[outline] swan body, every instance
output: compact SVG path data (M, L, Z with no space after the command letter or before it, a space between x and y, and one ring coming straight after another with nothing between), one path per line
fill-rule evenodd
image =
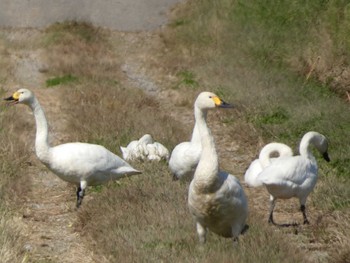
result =
M158 142L153 141L152 135L146 134L139 139L140 140L135 140L131 142L125 147L120 147L124 159L128 161L137 160L152 160L159 161L163 159L168 161L169 156L169 152L165 146Z
M188 202L189 210L196 222L197 232L201 243L205 243L207 230L209 230L223 237L231 237L236 241L246 226L245 223L248 212L247 200L242 187L237 178L226 172L219 172L218 158L215 147L214 140L206 123L206 119L207 111L216 107L228 107L229 105L223 101L214 94L210 92L201 92L197 98L195 104L195 118L201 140L202 148L202 152L192 180L189 187Z
M147 156L148 160L157 160L155 161L166 160L166 162L169 158L169 153L168 149L165 146L158 142L155 142L151 144L147 144L147 148L148 154Z
M30 107L33 111L36 123L36 130L35 149L38 159L44 164L60 178L65 181L77 185L77 207L80 207L85 192L85 188L89 185L97 185L105 183L111 180L116 180L129 175L139 174L141 173L119 157L102 146L94 144L76 142L63 144L57 146L51 147L48 142L48 124L44 112L35 96L30 90L24 89L20 89L6 100L24 104Z
M121 146L120 145L120 149L122 153L123 159L127 161L130 161L138 158L140 155L138 151L138 141L136 140L132 141L125 147Z
M276 158L270 158L273 153L277 153L279 156L279 158L289 156L289 157L294 155L293 154L292 150L288 145L280 143L274 142L273 142L264 146L260 152L259 157L259 158L254 160L249 166L244 176L245 182L248 186L255 187L262 186L263 184L259 178L258 176L260 172L261 173L264 168L271 164L274 160L275 162Z
M173 180L179 180L192 179L195 169L200 159L202 148L201 144L200 137L197 125L195 124L192 134L191 141L182 142L175 147L172 152L169 161L169 168L173 175Z
M309 222L306 216L305 209L305 205L307 197L311 193L317 182L318 176L318 168L316 160L309 148L312 144L321 153L326 161L330 161L327 150L328 150L328 143L326 137L317 132L311 131L304 135L301 141L299 149L300 155L295 156L278 158L263 170L258 176L261 181L266 187L270 195L270 211L269 222L275 224L273 218L273 211L277 199L281 199L298 198L300 203L300 209L303 215L304 224L308 224Z

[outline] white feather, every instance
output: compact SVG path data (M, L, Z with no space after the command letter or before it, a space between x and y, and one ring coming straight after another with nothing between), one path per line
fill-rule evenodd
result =
M263 184L259 178L258 176L262 171L265 168L272 162L273 162L277 159L275 158L270 158L272 154L276 153L280 156L277 157L293 156L293 154L292 149L288 146L284 144L280 143L273 142L264 146L260 152L259 157L259 158L254 160L249 166L244 176L245 182L248 186L255 187L262 186Z

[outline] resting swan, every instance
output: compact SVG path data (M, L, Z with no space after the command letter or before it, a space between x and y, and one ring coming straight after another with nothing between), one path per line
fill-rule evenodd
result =
M147 156L148 155L147 144L153 143L154 142L152 136L149 134L145 134L138 140L131 141L127 146L128 147L120 147L122 154L124 160L129 161L140 159L138 160L144 160Z
M270 159L271 155L275 153L278 153L279 157L293 156L293 154L292 150L288 145L280 143L274 142L273 142L264 146L260 152L259 157L259 158L254 160L249 166L244 176L245 182L248 186L255 187L262 186L263 184L259 179L258 174L273 161L277 159L275 158Z
M145 160L147 159L151 161L169 160L169 152L167 148L159 142L155 142L150 134L146 134L139 139L140 140L135 140L131 142L125 147L120 147L123 157L126 161L139 160Z
M155 142L151 144L147 144L147 150L148 152L147 159L153 161L153 160L158 161L165 160L166 162L169 158L169 152L167 148L165 146L158 142Z
M110 180L116 180L128 175L140 174L140 172L132 167L126 162L102 146L94 144L82 143L78 142L62 144L57 146L51 147L48 142L48 124L43 110L34 94L30 90L24 89L20 89L5 100L14 102L14 104L20 103L29 106L32 110L34 114L36 125L36 131L35 148L36 154L40 161L59 177L63 180L77 185L77 208L81 205L84 195L86 187L90 185L99 185L105 183Z
M316 160L309 148L310 144L314 145L318 151L322 154L324 159L329 162L330 161L327 150L328 150L328 143L326 137L319 133L318 132L310 131L303 136L299 148L300 155L289 157L278 158L268 166L258 175L259 179L266 187L270 195L270 213L268 222L275 224L273 217L273 211L277 199L288 199L294 197L298 198L300 203L300 209L302 213L304 221L303 220L304 225L309 223L305 213L305 204L308 196L315 186L318 178L318 168Z
M237 178L226 172L220 172L219 167L218 158L213 137L206 123L206 119L207 111L216 107L226 108L231 106L223 101L216 95L210 92L201 92L195 102L195 118L201 141L202 147L202 151L200 159L194 174L194 177L189 187L188 203L189 209L195 220L200 243L205 243L207 230L209 230L223 237L232 237L234 241L237 241L239 236L246 227L245 223L248 212L247 200L242 187Z
M202 148L198 128L196 123L195 125L192 134L191 140L186 142L182 142L175 147L172 152L169 161L169 167L173 175L173 179L176 180L188 179L192 179L193 174L197 165L199 161Z

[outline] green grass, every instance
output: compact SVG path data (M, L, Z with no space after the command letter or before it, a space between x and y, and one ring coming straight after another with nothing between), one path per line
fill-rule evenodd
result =
M78 80L78 78L69 74L67 75L63 75L65 76L51 78L47 80L46 81L46 87L50 87L59 85L63 85L69 83L74 82Z

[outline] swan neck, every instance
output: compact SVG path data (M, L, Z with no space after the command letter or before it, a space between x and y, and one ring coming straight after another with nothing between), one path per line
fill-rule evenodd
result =
M198 126L197 121L194 126L191 139L191 143L196 144L201 144L201 139Z
M195 116L196 124L200 137L202 146L202 150L201 157L195 172L194 177L194 185L199 191L204 192L213 192L217 190L219 182L218 174L219 170L218 158L213 137L208 126L206 122L207 110L202 110L196 107L195 110Z
M314 157L311 151L310 150L310 138L303 138L301 142L299 147L299 151L300 155L306 157L310 159L313 159Z
M30 105L34 115L36 124L36 131L35 148L36 154L40 161L41 161L46 164L48 164L49 160L49 151L50 147L48 141L48 126L44 111L43 110L40 104L36 98L35 97L33 101Z
M259 156L259 160L261 164L262 168L265 168L271 164L270 155L270 153L264 152L264 154L262 154Z

